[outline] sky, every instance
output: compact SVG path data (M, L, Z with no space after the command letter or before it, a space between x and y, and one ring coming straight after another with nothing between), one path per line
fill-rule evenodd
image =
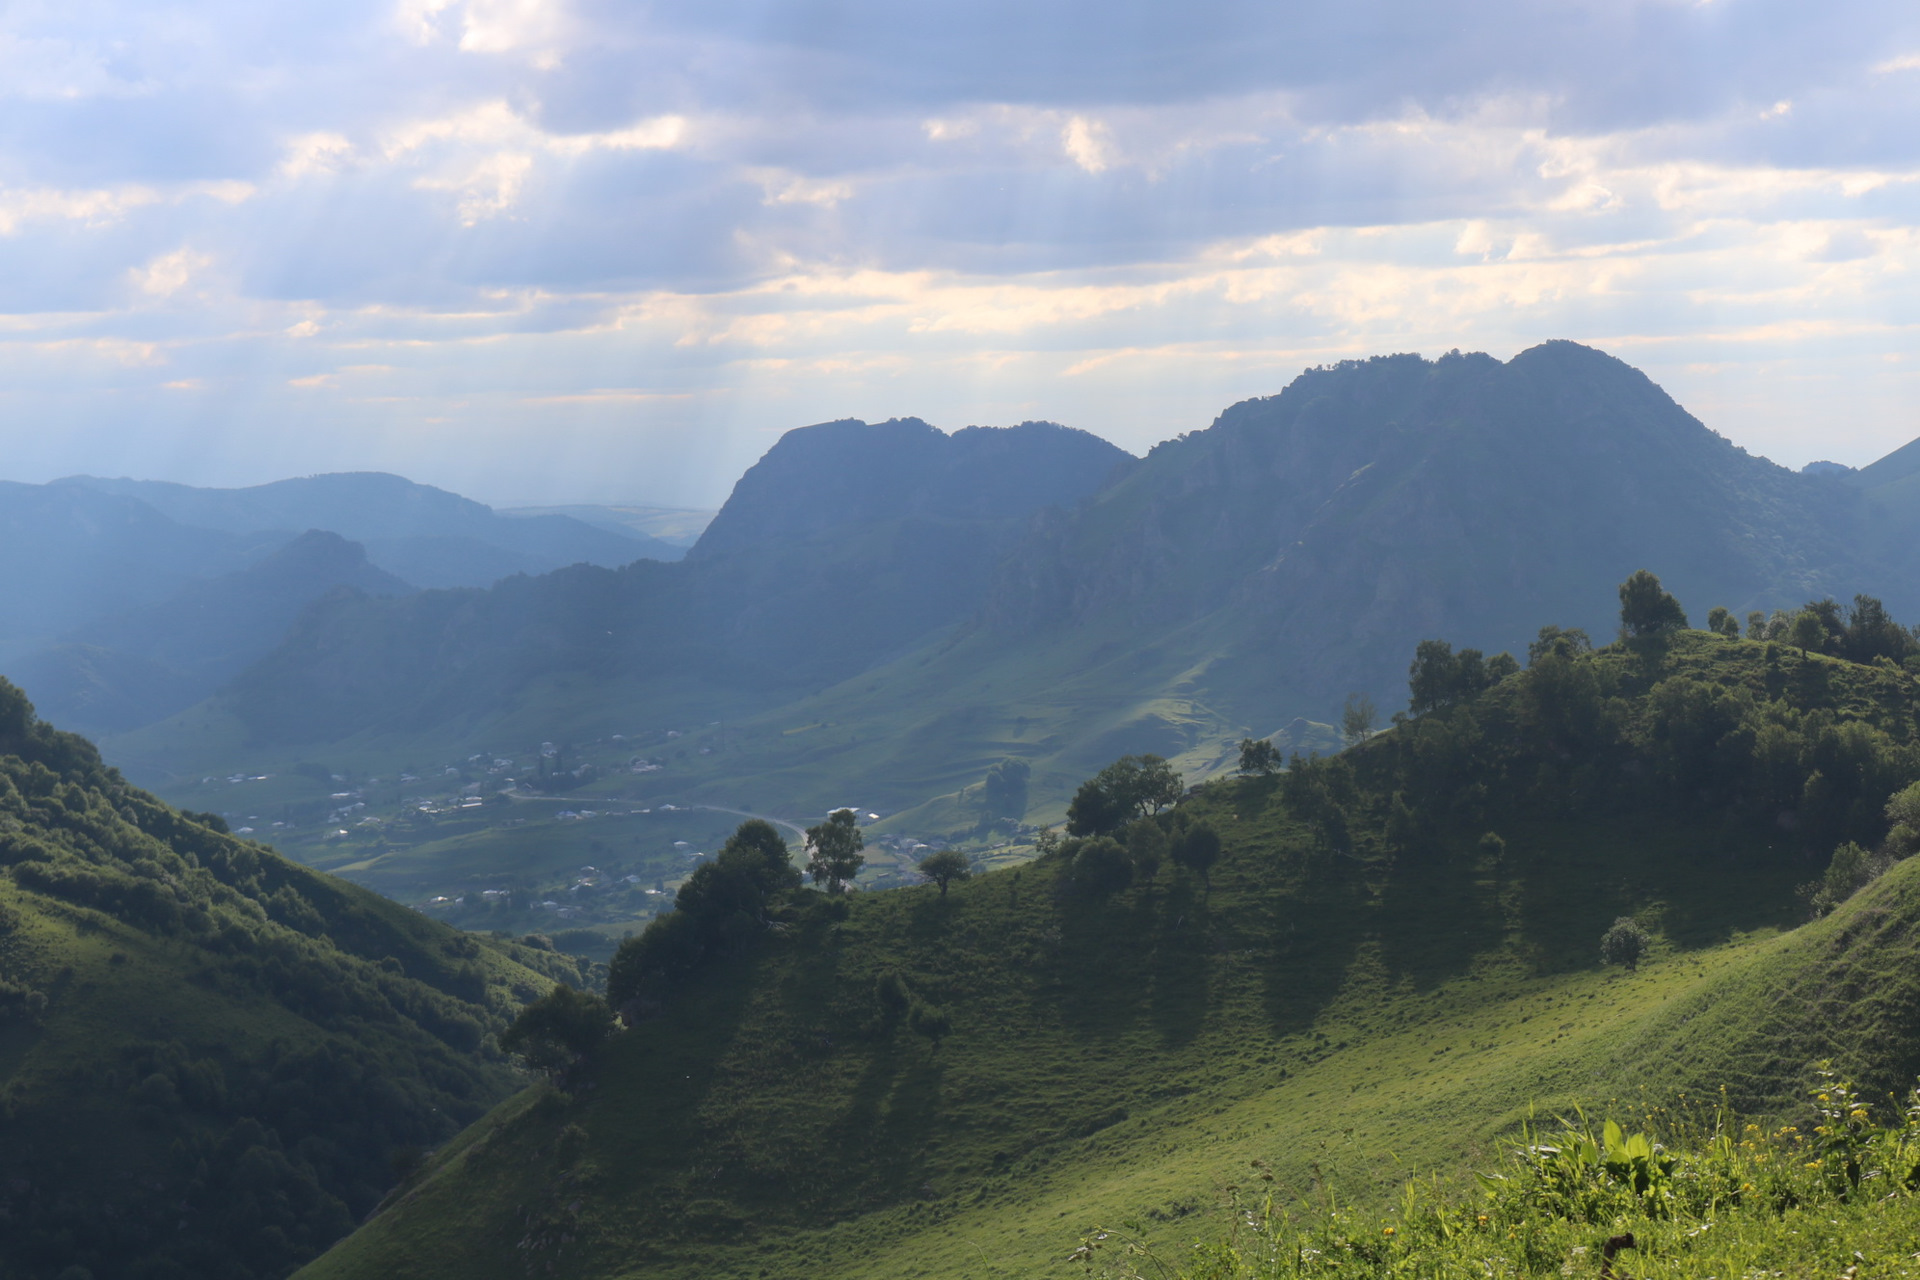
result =
M1859 466L1920 435L1920 7L1907 1L1431 0L890 0L247 0L10 0L0 8L0 478L36 482L79 471L232 486L321 471L388 469L498 504L604 501L711 507L784 429L832 418L918 416L944 428L1045 419L1091 430L1137 453L1323 362L1387 352L1517 351L1553 337L1588 342L1643 369L1711 428L1787 466L1822 457Z

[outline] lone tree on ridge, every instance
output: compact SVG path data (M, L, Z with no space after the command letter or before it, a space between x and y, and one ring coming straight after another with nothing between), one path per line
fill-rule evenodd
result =
M936 852L920 860L915 866L919 874L938 885L942 899L946 896L950 882L968 880L972 874L970 862L966 855L957 850L949 849Z
M806 829L806 842L811 854L806 869L816 884L824 884L829 894L842 893L864 864L864 839L858 827L856 812L848 807L831 812L826 822Z
M1643 568L1635 572L1619 586L1621 628L1623 637L1635 639L1662 635L1686 628L1688 623L1684 610L1676 598L1664 590L1658 576Z

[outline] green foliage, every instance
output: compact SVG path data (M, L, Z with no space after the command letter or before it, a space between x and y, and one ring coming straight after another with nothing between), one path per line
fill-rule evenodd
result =
M1511 655L1500 654L1489 660L1477 649L1465 648L1455 653L1450 643L1439 639L1419 642L1409 673L1410 702L1409 714L1416 717L1469 700L1519 669Z
M824 884L829 893L841 893L865 862L862 852L864 839L857 825L857 816L852 809L840 809L831 814L826 822L807 829L806 837L809 854L807 872L817 884Z
M1803 610L1792 619L1787 637L1790 642L1801 650L1803 659L1808 653L1822 650L1828 635L1828 631L1820 615L1809 609Z
M1212 869L1220 858L1223 846L1217 829L1203 819L1182 824L1177 830L1171 845L1171 854L1175 863L1185 870L1200 877L1203 883L1210 887Z
M1908 857L1920 851L1920 782L1916 782L1895 793L1889 800L1883 812L1890 828L1884 846L1887 856L1898 859Z
M1580 628L1563 628L1551 625L1540 628L1535 640L1528 645L1528 667L1532 666L1548 655L1558 653L1571 658L1591 652L1592 646L1587 632Z
M1110 836L1073 837L1063 844L1061 852L1069 861L1071 883L1080 894L1092 899L1104 899L1125 889L1133 882L1134 867L1125 847Z
M1911 1234L1920 1226L1920 1135L1911 1106L1903 1124L1877 1126L1854 1089L1822 1064L1810 1135L1796 1125L1743 1124L1722 1108L1700 1123L1675 1123L1666 1143L1607 1119L1597 1132L1584 1121L1562 1122L1559 1132L1537 1138L1530 1130L1503 1166L1477 1175L1472 1191L1431 1178L1405 1182L1393 1208L1379 1211L1344 1203L1333 1193L1290 1204L1268 1191L1243 1194L1232 1186L1212 1237L1183 1249L1159 1247L1137 1224L1125 1230L1095 1230L1071 1258L1108 1280L1266 1280L1312 1276L1476 1278L1493 1275L1625 1274L1627 1249L1639 1256L1636 1273L1679 1276L1880 1274L1909 1259Z
M1619 586L1621 633L1623 637L1641 639L1662 635L1686 628L1688 624L1684 610L1678 600L1664 589L1658 577L1643 568L1635 572Z
M989 818L1005 818L1017 820L1024 816L1028 806L1031 767L1025 760L1008 758L989 769L982 788L981 799L984 815Z
M945 1012L933 1005L917 1002L911 1006L908 1016L909 1025L914 1032L930 1040L936 1052L942 1041L952 1031L951 1022Z
M1894 859L1885 855L1874 855L1850 840L1836 847L1823 878L1799 887L1798 894L1806 901L1810 918L1821 918L1888 870Z
M1602 963L1609 965L1619 964L1632 972L1651 947L1652 938L1630 915L1617 918L1601 937L1599 951Z
M595 995L558 984L549 994L528 1005L499 1037L500 1049L517 1057L524 1066L558 1082L591 1057L614 1031L614 1013L607 1003Z
M939 886L940 895L944 900L950 883L969 879L972 873L970 860L959 850L949 849L936 852L920 860L916 865L919 874Z
M1135 818L1150 816L1178 802L1183 791L1183 780L1164 758L1153 754L1121 757L1081 785L1068 808L1067 832L1076 836L1111 836Z
M1242 776L1269 776L1278 771L1281 764L1281 755L1278 749L1269 739L1241 739L1236 772Z
M1343 707L1342 718L1342 734L1347 747L1355 746L1371 735L1375 728L1377 712L1371 698L1361 693L1349 694Z
M677 891L674 911L651 921L639 935L622 940L609 965L607 987L609 1004L624 1015L634 1018L658 1005L667 986L688 976L710 957L739 950L773 922L773 911L801 884L801 874L792 864L788 847L772 824L751 818L735 829L713 861L699 865ZM845 839L841 827L851 828L856 860L860 835L851 822L851 811L842 811L827 826L830 839ZM848 817L846 824L836 824L842 813Z
M1128 825L1124 832L1124 841L1129 859L1133 866L1135 879L1143 883L1152 881L1158 873L1160 866L1170 856L1171 848L1165 824L1157 818L1141 818Z
M1212 1245L1224 1234L1193 1212L1258 1158L1280 1188L1317 1198L1330 1181L1354 1195L1354 1250L1383 1239L1376 1205L1401 1168L1452 1170L1510 1144L1529 1107L1566 1108L1571 1081L1591 1096L1660 1099L1725 1081L1732 1107L1791 1116L1807 1063L1831 1053L1871 1097L1920 1071L1920 863L1901 863L1824 919L1798 927L1792 893L1817 826L1803 794L1810 767L1836 779L1816 802L1884 831L1920 699L1905 673L1826 658L1769 662L1766 646L1683 633L1655 651L1557 652L1482 694L1324 760L1298 762L1274 784L1214 782L1154 819L1171 845L1202 824L1220 839L1208 893L1188 874L1089 898L1075 873L1088 836L1062 841L1038 861L954 885L944 906L923 894L805 895L790 925L690 976L685 996L607 1046L594 1080L561 1117L506 1111L470 1139L480 1155L439 1159L404 1212L383 1214L314 1268L313 1279L389 1275L404 1257L427 1279L516 1274L525 1213L548 1204L576 1243L538 1257L585 1278L639 1267L665 1280L778 1269L842 1280L898 1275L1048 1274L1085 1224L1127 1215ZM1630 973L1598 965L1593 943L1612 919L1633 912L1658 926L1665 944ZM595 1182L576 1220L573 1166L553 1155L563 1123L579 1125ZM936 1055L909 1051L914 1002L939 1008L953 1027ZM1596 1248L1610 1226L1547 1226L1536 1241ZM1499 1255L1554 1275L1571 1254L1524 1254L1508 1244L1501 1225ZM1645 1198L1609 1177L1604 1185L1622 1206ZM1497 858L1481 842L1491 829L1507 843ZM1396 812L1412 842L1389 843Z
M78 1267L99 1275L278 1277L319 1252L373 1208L393 1183L392 1151L436 1146L511 1090L514 1081L486 1044L524 999L574 967L556 957L466 936L353 885L320 875L228 833L216 818L172 811L104 767L89 743L41 724L17 689L0 680L0 1216L0 1273L49 1276Z

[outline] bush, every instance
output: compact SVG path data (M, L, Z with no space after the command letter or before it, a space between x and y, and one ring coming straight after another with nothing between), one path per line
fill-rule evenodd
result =
M557 1082L596 1051L614 1030L614 1015L607 1003L596 996L561 985L526 1007L499 1038L501 1049L518 1057L528 1068L542 1072Z
M1602 964L1620 964L1632 972L1651 946L1651 937L1631 916L1620 916L1602 936L1600 943Z

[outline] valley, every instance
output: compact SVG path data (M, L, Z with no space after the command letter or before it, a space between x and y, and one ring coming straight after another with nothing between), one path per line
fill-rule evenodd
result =
M53 1159L60 1116L81 1116L97 1151L192 1205L225 1194L185 1161L227 1148L271 1164L277 1237L181 1229L235 1275L688 1277L1070 1275L1074 1246L1104 1230L1204 1246L1250 1181L1287 1204L1385 1214L1413 1176L1456 1204L1532 1122L1583 1107L1660 1132L1702 1122L1703 1097L1745 1119L1796 1116L1810 1064L1830 1057L1880 1100L1920 1072L1912 959L1915 827L1888 808L1920 780L1920 646L1911 628L1920 572L1904 542L1906 457L1840 475L1789 473L1714 436L1632 368L1590 349L1552 342L1511 359L1389 357L1319 369L1139 458L1052 423L943 433L914 418L789 431L685 550L435 587L394 574L389 524L243 543L269 493L75 486L73 502L157 500L138 521L166 554L199 538L204 572L22 658L7 752L18 798L6 843L6 1117L36 1175L0 1209L31 1225L11 1259L77 1258L92 1166ZM569 508L509 516L385 477L374 487L471 531L532 519L674 533L692 517ZM283 1098L318 1053L325 1090L381 1075L408 1084L345 1128ZM83 1254L97 1276L198 1265L142 1224ZM851 808L864 863L842 877L810 864L805 829ZM1117 759L1167 761L1170 789L1152 801L1088 799ZM95 720L100 752L27 706L38 687ZM1611 925L1649 950L1627 970L1597 963ZM928 885L920 861L955 854L953 882Z

